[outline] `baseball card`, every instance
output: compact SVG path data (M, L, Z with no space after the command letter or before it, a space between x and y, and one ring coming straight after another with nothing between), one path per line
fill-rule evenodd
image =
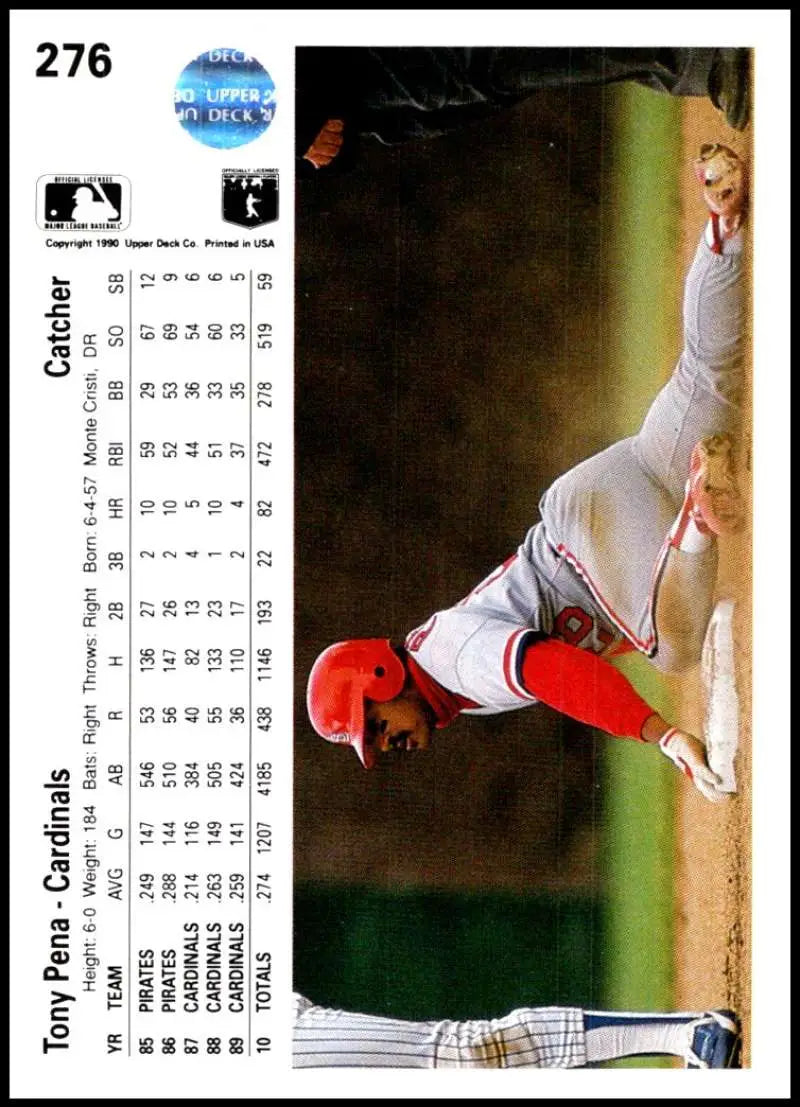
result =
M789 12L460 12L45 10L18 10L10 21L10 678L11 1098L284 1098L785 1097L788 1093L788 649L775 650L775 586L788 593ZM736 1069L734 1076L698 1076L692 1069Z

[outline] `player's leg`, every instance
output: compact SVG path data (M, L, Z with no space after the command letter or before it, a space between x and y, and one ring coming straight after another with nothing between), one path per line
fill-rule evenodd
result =
M497 103L516 101L544 89L634 81L661 93L692 96L711 96L719 108L717 91L724 85L729 94L736 83L740 100L749 84L749 66L740 63L747 60L748 50L704 47L540 48L526 47L376 47L361 51L359 59L353 50L348 61L359 63L361 93L365 108L374 111L408 108L424 112L438 112L446 108L456 109L482 101ZM738 66L730 65L734 58L741 59Z
M294 1067L489 1068L531 1067L546 1068L575 1068L623 1057L667 1054L682 1058L689 1067L736 1067L740 1042L738 1021L731 1011L645 1014L593 1011L562 1007L518 1008L501 1019L485 1020L415 1022L318 1007L298 996L296 1002L293 1050Z
M297 1068L344 1067L433 1068L435 1050L432 1035L433 1023L407 1021L316 1006L304 1000L304 1006L296 1007L293 1037L293 1066Z
M743 516L743 502L734 478L731 460L732 442L728 436L711 436L698 443L693 452L684 500L660 555L653 586L653 620L658 632L659 647L654 663L665 671L676 671L696 663L701 655L706 628L712 611L716 578L716 535L739 530Z
M638 649L651 657L657 646L651 608L653 573L663 548L664 538L674 519L677 508L668 493L638 459L633 438L628 438L589 458L558 478L542 497L539 507L549 545L569 567L583 579L600 610ZM708 569L713 578L716 568L715 561Z
M711 48L649 48L645 47L583 48L480 47L465 50L465 70L478 88L488 87L498 93L528 94L541 89L586 84L606 84L629 80L643 84L656 91L678 95L708 95L721 84L724 67L727 87L731 88L733 73L727 73L734 55L747 55L747 51L722 50ZM748 72L743 67L738 84L747 84Z
M741 412L745 326L745 302L743 276L744 219L747 205L747 185L744 170L735 154L720 145L708 145L695 166L712 213L701 236L684 285L683 308L683 351L668 382L655 397L636 438L636 453L645 466L679 505L682 501L695 445L709 436L728 433L737 435Z
M549 544L583 577L606 614L662 670L683 669L698 662L706 626L711 613L717 562L715 541L699 533L690 512L709 472L709 458L702 459L702 471L692 485L692 502L685 500L692 457L698 442L738 429L743 365L743 313L741 234L721 241L703 236L686 281L684 297L684 349L670 380L659 392L638 435L609 448L561 476L542 497L540 509ZM744 195L739 195L739 212L743 209ZM686 527L675 521L687 518Z
M644 466L666 490L678 506L682 503L693 450L698 443L711 435L738 433L743 382L744 301L742 282L742 244L741 233L724 244L724 253L714 253L703 234L686 281L684 297L684 350L669 381L659 393L648 412L636 440L636 453Z
M726 159L734 166L734 177L725 177L725 184L733 182L720 206L719 196L706 188L710 203L716 207L700 241L686 281L683 306L684 348L672 377L651 406L633 447L639 460L668 493L679 510L658 558L652 582L651 611L659 646L653 662L664 670L680 669L699 661L705 629L712 610L716 560L715 535L739 529L744 508L735 481L735 460L739 442L743 380L744 306L741 227L746 199L739 164L718 154L711 148L711 165Z
M750 107L750 50L743 48L657 48L637 47L593 48L553 48L503 47L466 49L464 70L471 86L482 90L491 99L527 96L539 89L587 84L604 84L634 81L658 92L684 96L709 96L713 104L724 113L729 126L742 130L748 125Z
M582 1011L577 1008L521 1008L500 1019L412 1021L319 1007L298 996L296 1000L293 1045L293 1065L298 1068L323 1067L458 1068L554 1067L582 1067L586 1062Z
M669 1055L682 1059L687 1067L708 1068L739 1067L741 1043L739 1020L732 1011L630 1013L557 1007L517 1009L504 1019L489 1022L502 1067L533 1065L542 1068L575 1068L627 1057ZM445 1024L457 1028L475 1027L477 1023Z
M671 1055L684 1058L687 1068L732 1068L740 1066L741 1044L739 1020L731 1010L718 1010L699 1013L630 1013L595 1011L584 1011L584 1022L587 1063L591 1065L624 1057L639 1056Z

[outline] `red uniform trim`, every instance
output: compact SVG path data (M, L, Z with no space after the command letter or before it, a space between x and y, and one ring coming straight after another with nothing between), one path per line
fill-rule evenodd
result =
M472 597L478 594L488 587L503 575L518 557L520 553L516 552L506 559L497 569L481 582L464 597L456 606L460 606L467 603Z
M529 628L521 628L511 635L506 645L503 660L503 670L506 683L510 690L521 699L528 700L535 698L525 687L524 683L518 679L517 674L519 668L517 652L520 636L530 633Z
M720 255L723 253L723 238L720 227L720 216L715 212L710 212L710 219L712 234L712 243L709 247L712 253Z
M664 733L659 741L659 744L663 752L673 759L675 762L689 778L694 783L693 773L687 762L680 755L668 753L668 748L674 736L679 733L678 727L671 727Z
M678 522L669 538L670 545L674 548L680 549L683 539L685 535L692 516L691 508L692 506L690 497L687 495L682 506Z
M592 593L594 598L605 614L624 635L642 652L650 656L654 653L657 642L655 634L651 635L646 639L642 639L635 634L615 611L604 597L584 565L562 543L556 547L556 552L565 558L586 583ZM652 597L655 580L661 568L664 556L669 547L668 541L662 548L656 563L652 577L650 601L650 608L652 611Z
M409 651L418 652L425 640L432 631L436 623L437 615L433 615L426 623L409 633L405 642L405 648Z

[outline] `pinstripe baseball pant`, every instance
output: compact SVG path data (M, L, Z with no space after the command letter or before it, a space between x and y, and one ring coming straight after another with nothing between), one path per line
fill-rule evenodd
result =
M695 1013L635 1013L585 1011L574 1007L522 1007L499 1019L460 1021L410 1021L316 1006L309 1000L295 993L293 1064L296 1068L384 1067L389 1068L577 1068L618 1057L640 1055L672 1055L684 1058L692 1034L686 1030L699 1015Z

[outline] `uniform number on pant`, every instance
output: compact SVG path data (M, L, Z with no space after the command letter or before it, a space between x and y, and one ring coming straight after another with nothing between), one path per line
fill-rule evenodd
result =
M595 629L594 619L580 607L572 606L563 609L559 612L554 621L554 636L560 637L563 641L578 648ZM613 640L613 636L602 628L597 628L597 637L604 647L609 645Z

